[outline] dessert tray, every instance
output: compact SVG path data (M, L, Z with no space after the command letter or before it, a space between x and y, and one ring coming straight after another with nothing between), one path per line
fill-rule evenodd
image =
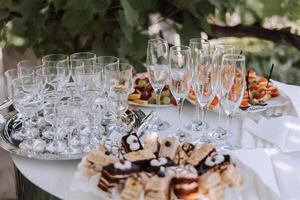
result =
M195 145L187 142L180 143L177 137L170 136L163 138L159 138L157 133L153 132L146 132L143 143L135 133L128 134L122 137L121 142L109 143L99 146L98 150L93 150L86 156L82 160L78 166L78 170L75 174L72 181L71 190L79 191L90 192L102 199L141 200L158 200L156 199L167 200L179 199L188 200L195 200L248 199L269 199L278 200L276 194L271 190L249 169L231 155L218 152L212 144Z
M54 154L46 151L38 152L32 152L23 150L19 148L20 141L14 139L13 136L14 132L20 130L22 126L22 118L20 114L15 111L7 113L3 118L7 121L0 122L0 147L1 147L10 153L24 157L42 160L71 160L82 159L87 153L81 152L83 153L63 154ZM122 116L122 121L126 124L131 126L133 130L138 130L142 128L144 129L149 120L151 120L152 112L146 116L144 112L138 109L133 110L127 110ZM43 130L48 123L44 123L46 124L40 125L40 134L42 135ZM50 139L40 137L47 142ZM109 130L104 129L108 132Z

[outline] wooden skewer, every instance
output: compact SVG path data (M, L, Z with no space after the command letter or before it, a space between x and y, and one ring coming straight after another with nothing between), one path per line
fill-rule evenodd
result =
M274 66L274 64L272 64L271 67L270 72L268 78L267 87L269 83L271 78Z
M249 98L251 100L250 92L249 83L249 78L250 70L248 70L246 77L246 85Z

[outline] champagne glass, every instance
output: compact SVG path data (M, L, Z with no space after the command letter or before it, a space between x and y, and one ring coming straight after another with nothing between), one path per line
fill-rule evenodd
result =
M217 81L213 79L212 78L212 71L211 58L210 54L199 52L201 53L197 53L196 62L195 77L194 77L196 82L195 85L195 91L196 97L200 106L202 110L202 121L203 125L201 127L201 135L199 138L200 142L202 142L206 140L206 130L208 129L208 125L206 122L206 116L208 107L210 103L214 97L213 89L217 83Z
M121 117L124 112L128 109L128 95L132 92L133 88L133 74L132 72L133 68L130 64L126 63L116 63L114 64L110 64L106 66L105 67L105 82L106 86L104 86L108 88L108 97L111 101L110 108L116 114L117 120L117 126L116 126L120 134L122 134L124 130L122 127L122 122Z
M152 39L148 41L147 54L146 64L147 66L148 77L156 95L156 121L152 124L150 124L148 128L152 130L164 130L170 127L169 123L160 119L159 115L160 101L161 93L166 84L168 75L168 53L169 49L167 41L166 41L162 39Z
M24 140L19 144L19 148L27 151L40 152L44 151L47 143L39 138L39 132L33 127L32 120L29 118L33 117L36 112L39 111L42 105L42 101L41 97L40 92L42 81L39 77L35 77L33 74L29 76L21 77L17 78L12 81L12 92L13 104L16 110L22 115L23 121L22 125L27 132L25 140Z
M108 65L109 64L116 64L120 62L119 59L119 58L112 56L100 56L96 58L96 71L98 75L97 78L96 83L99 85L97 86L103 90L101 90L102 92L101 97L105 97L103 98L105 99L98 98L97 100L102 104L104 99L104 112L105 113L103 117L102 123L106 125L111 125L114 120L113 115L113 114L110 110L106 109L108 108L110 103L110 99L108 97L108 90L105 86L104 81L104 67Z
M221 121L222 123L221 117L222 119L222 109L221 102L222 104L221 93L220 72L223 54L232 54L235 52L235 48L233 45L229 44L218 44L214 46L214 48L212 58L212 71L213 69L212 77L214 80L215 78L218 83L217 83L215 88L213 88L215 95L218 100L218 123L217 127L214 128L208 132L208 137L212 140L217 137L221 137L221 135L225 134L226 130L222 127Z
M196 81L194 79L195 70L196 66L196 58L198 53L203 52L207 54L210 52L210 44L208 40L200 38L192 38L191 40L190 38L189 46L191 49L191 61L192 71L190 79L189 77L191 87L195 90L195 85ZM203 124L200 118L200 107L196 99L195 103L195 107L196 106L194 119L185 125L186 128L193 131L200 131Z
M245 62L245 58L243 55L235 54L223 54L220 76L221 75L220 81L221 83L221 93L222 105L224 112L228 118L228 124L226 134L221 137L216 138L216 142L218 147L222 149L233 149L233 145L229 144L229 140L231 136L231 126L232 118L235 113L238 109L242 100L246 85L245 77L246 75Z
M47 129L43 132L44 137L49 139L53 139L47 146L46 148L49 152L54 153L59 153L63 152L66 147L66 143L62 140L61 131L59 131L58 123L60 119L59 118L57 110L57 105L62 97L65 89L64 79L65 79L67 72L67 68L49 66L45 68L41 68L36 71L36 76L41 78L42 82L42 88L43 108L44 117L45 121L51 124L51 127Z
M96 54L95 54L91 52L76 52L78 53L74 53L70 55L70 60L73 61L81 61L85 64L83 65L91 65L95 64L96 60Z
M42 59L42 63L44 66L45 67L56 67L57 63L61 61L67 61L69 58L70 57L64 54L48 54L50 55L43 56Z
M179 129L177 130L177 134L179 137L181 141L183 141L187 139L187 133L183 131L183 128L181 116L182 106L185 99L188 94L189 90L189 83L188 83L191 72L190 61L191 63L190 48L191 47L185 46L174 46L170 48L169 59L169 86L172 93L172 94L176 100L178 112L178 117L180 125Z

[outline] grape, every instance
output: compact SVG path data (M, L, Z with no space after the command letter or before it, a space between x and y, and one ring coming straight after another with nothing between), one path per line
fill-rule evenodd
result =
M147 82L146 81L141 79L138 83L138 86L141 87L146 87L147 86Z
M166 105L170 104L171 100L170 98L165 96L165 97L162 98L162 104Z
M151 104L156 104L156 99L152 97L151 96L148 100L148 103Z
M164 97L169 97L170 95L170 91L168 90L164 90L166 91L162 91L161 96Z
M150 96L150 93L146 91L143 91L141 95L141 99L144 100L148 100Z

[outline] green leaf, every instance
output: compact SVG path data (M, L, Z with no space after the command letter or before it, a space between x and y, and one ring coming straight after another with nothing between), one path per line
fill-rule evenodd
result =
M22 13L22 17L28 20L36 21L40 21L40 19L39 18L41 14L40 11L47 6L47 4L40 0L32 0L28 1L21 1L20 10L21 15Z
M280 15L280 16L284 14L285 12L281 5L282 5L282 1L280 0L261 0L261 1L263 4L263 13L264 17L268 17L276 15Z
M118 21L122 30L123 34L124 32L125 37L128 41L132 42L133 27L128 24L125 16L124 11L119 11L119 17Z
M204 15L201 19L200 17L200 23L202 28L208 35L212 35L212 31L211 26L208 22L206 17Z
M117 56L116 48L113 47L115 46L110 46L100 41L97 41L93 43L92 52L98 55L99 56Z
M138 18L139 20L139 12L134 9L129 2L129 0L120 0L122 6L124 10L124 12L125 18L129 25L132 26L138 25L139 23Z
M12 6L12 0L1 0L0 4L0 8L11 8Z
M58 10L59 9L63 9L67 2L67 0L51 0L51 1L54 5L54 7Z
M90 0L80 1L82 0L70 0L65 7L65 13L63 16L62 22L70 31L72 35L74 35L78 34L82 27L88 23L93 17L93 12L90 11L93 10L93 5Z
M100 13L98 14L104 15L107 9L111 3L111 0L93 0L92 2L94 9L94 13Z
M197 28L194 21L192 19L191 15L187 13L184 13L183 22L181 29L179 31L180 36L181 40L181 43L184 45L188 45L189 43L189 39L195 37L200 37L200 32Z
M0 8L0 20L4 19L9 16L9 13L7 9Z
M136 10L140 12L144 12L148 10L152 9L157 5L157 1L159 0L142 0L144 1L138 0L126 0L130 2L130 5L132 5L132 7Z

